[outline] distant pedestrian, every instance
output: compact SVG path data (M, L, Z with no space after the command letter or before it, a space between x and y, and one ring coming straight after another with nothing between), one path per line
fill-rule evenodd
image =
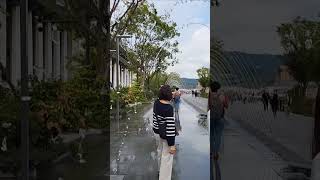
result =
M263 91L262 96L262 100L264 108L264 111L268 111L269 99L270 99L269 94L265 91Z
M275 90L273 96L271 100L271 104L272 110L274 117L276 117L278 109L279 109L279 98L277 92L277 90Z
M174 116L174 110L170 103L172 99L172 94L171 89L169 85L165 85L160 88L159 97L154 103L153 112L153 130L156 136L157 144L158 145L157 150L158 159L159 175L159 180L171 180L172 172L173 161L173 157L176 152L175 141L176 132Z
M195 93L194 94L194 90L192 90L192 97L193 97Z
M179 115L179 111L181 102L181 93L178 87L177 87L173 93L173 102L174 110L176 125L177 135L179 135L179 131L181 131L181 127Z
M195 90L195 99L198 95L198 92L199 91Z

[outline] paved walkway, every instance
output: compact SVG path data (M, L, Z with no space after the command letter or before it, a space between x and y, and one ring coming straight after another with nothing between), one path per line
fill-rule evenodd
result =
M111 138L111 180L157 180L157 170L158 170L156 158L156 145L154 135L152 129L152 105L143 113L128 117L119 122L112 125L113 135ZM176 138L176 142L178 151L174 158L173 171L173 176L172 180L182 180L209 179L210 172L209 163L209 145L208 130L198 125L198 112L187 104L183 102L180 108L180 115L182 130L181 134Z
M265 112L263 109L263 104L259 102L253 103L248 103L244 104L241 102L236 102L232 105L231 105L227 113L230 118L240 121L249 125L258 131L274 141L273 144L277 143L279 147L279 145L284 146L278 150L282 157L289 161L297 162L305 164L311 163L311 149L313 126L313 118L295 114L288 114L284 112L278 112L276 118L273 117L271 110Z
M227 118L226 126L224 132L220 160L220 166L222 179L225 180L242 179L247 180L258 180L262 179L269 180L275 180L282 179L278 174L286 165L280 158L262 143L253 136L246 131L235 121L229 118ZM198 98L191 97L190 95L185 95L181 98L187 102L198 108L202 113L206 111L207 105L206 107L207 99L198 97Z

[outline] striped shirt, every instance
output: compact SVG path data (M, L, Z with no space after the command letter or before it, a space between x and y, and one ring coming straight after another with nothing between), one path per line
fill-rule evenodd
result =
M157 123L165 123L166 125L166 139L168 143L169 146L173 146L175 143L176 130L175 123L173 107L169 104L164 104L162 103L158 100L156 100L154 104L153 113L153 131L157 134L159 134L159 124Z

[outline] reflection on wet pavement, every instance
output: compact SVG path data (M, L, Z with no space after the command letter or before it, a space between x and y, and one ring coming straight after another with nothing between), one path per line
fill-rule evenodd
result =
M198 115L199 113L190 106L183 101L183 102L180 108L180 121L183 128L180 134L176 139L178 150L177 154L175 158L173 172L174 176L173 180L197 180L195 179L204 180L209 180L210 176L210 171L209 150L210 146L209 142L208 131L206 128L199 126L198 121Z

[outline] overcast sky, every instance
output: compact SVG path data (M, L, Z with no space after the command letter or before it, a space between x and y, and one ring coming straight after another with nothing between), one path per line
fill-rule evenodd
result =
M160 14L167 12L169 12L173 21L177 23L179 30L181 34L178 39L179 43L179 49L181 52L176 56L180 62L173 67L169 67L167 71L170 72L175 72L179 73L181 77L190 78L198 78L197 75L196 70L204 66L209 68L210 60L210 6L209 1L204 0L202 1L197 1L189 2L178 0L150 0L154 3ZM194 24L190 24L191 23L200 23L204 25ZM188 24L190 25L186 26Z
M281 52L280 40L276 31L276 27L282 23L289 22L293 19L298 16L309 18L316 18L320 11L320 0L221 0L221 6L213 9L211 23L213 34L219 39L224 41L225 49L241 51L251 53L263 53L280 54Z

